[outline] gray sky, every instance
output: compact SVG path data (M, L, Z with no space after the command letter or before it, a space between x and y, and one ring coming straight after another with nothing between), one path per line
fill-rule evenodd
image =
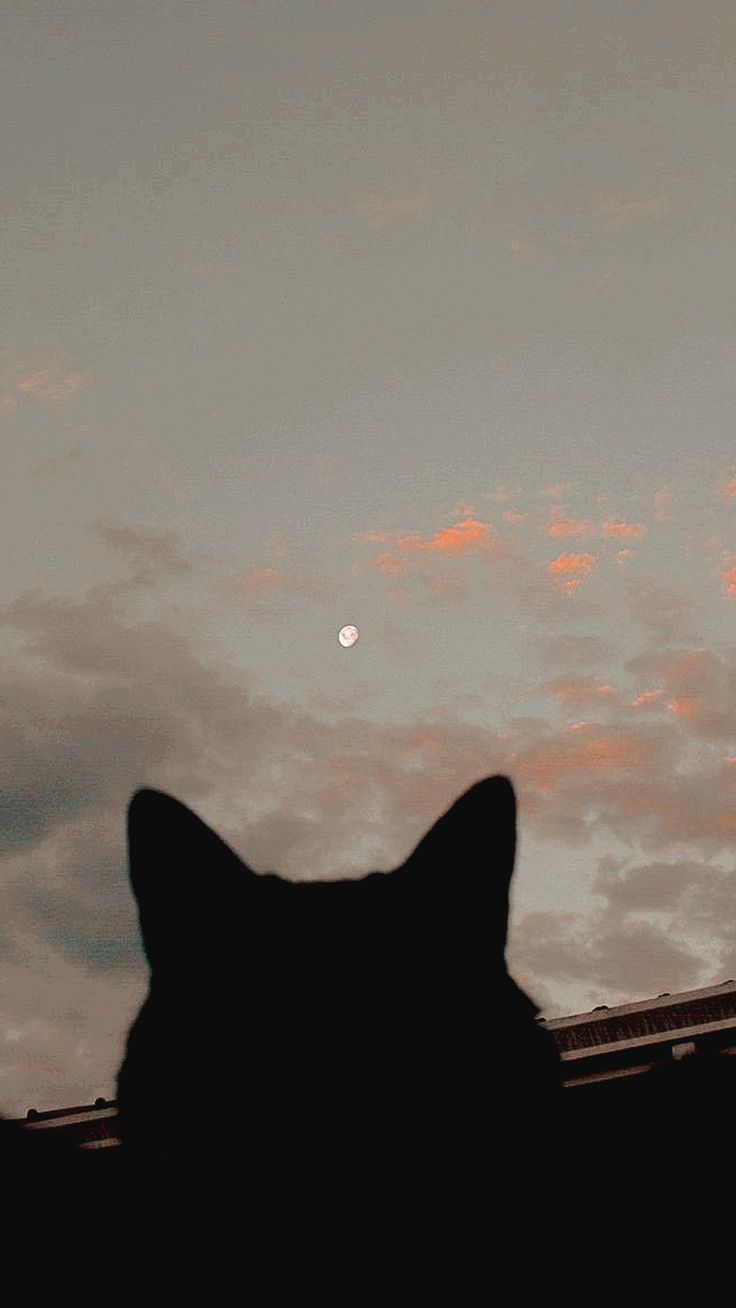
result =
M465 784L506 769L520 792L522 840L516 880L511 955L516 975L551 1014L722 980L736 972L734 837L736 833L736 547L734 182L736 11L731 3L515 1L511 3L280 3L7 0L0 24L3 153L2 244L0 672L3 680L0 1104L8 1111L57 1106L110 1093L126 1026L145 985L122 845L124 804L135 786L151 782L194 804L256 868L318 876L392 866ZM360 626L359 645L342 651L335 634L345 621Z

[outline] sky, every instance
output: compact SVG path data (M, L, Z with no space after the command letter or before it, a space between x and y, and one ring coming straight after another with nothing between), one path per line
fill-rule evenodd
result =
M735 8L728 0L444 0L211 0L205 5L148 0L6 0L0 20L0 130L3 134L0 577L0 1111L21 1113L111 1096L127 1027L145 992L146 973L126 871L124 807L138 785L155 785L190 803L257 870L310 879L394 867L467 784L502 770L518 789L520 833L509 945L510 969L549 1016L715 983L736 976L736 524ZM458 851L493 870L492 822L486 850ZM336 631L356 623L360 641L343 650ZM193 968L206 957L207 941L191 941Z

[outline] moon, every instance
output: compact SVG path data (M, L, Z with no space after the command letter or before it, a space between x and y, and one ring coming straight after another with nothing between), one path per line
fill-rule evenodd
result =
M338 640L341 646L345 648L349 648L355 645L359 638L359 632L356 626L351 624L342 627L338 634Z

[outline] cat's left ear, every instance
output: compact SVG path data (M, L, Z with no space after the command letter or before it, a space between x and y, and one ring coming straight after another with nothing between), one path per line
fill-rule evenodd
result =
M455 910L463 903L471 913L483 914L483 926L490 948L503 952L506 942L510 884L514 867L516 844L516 803L513 787L508 778L498 775L483 780L464 792L430 829L404 864L401 871L420 878L424 889L445 900L449 908Z
M144 945L151 966L161 965L187 951L191 939L209 923L221 923L222 916L246 887L256 888L261 880L207 824L181 802L162 792L145 788L136 792L129 805L127 818L130 878L137 902Z

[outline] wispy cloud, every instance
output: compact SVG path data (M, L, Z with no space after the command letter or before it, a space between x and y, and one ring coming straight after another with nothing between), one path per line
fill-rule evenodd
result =
M53 405L61 404L85 387L91 384L92 378L87 374L65 371L58 363L50 363L22 373L16 380L16 389L22 394L35 398L44 404Z
M547 536L554 539L579 538L592 534L595 525L589 520L575 520L565 517L563 509L559 507L552 507L550 511L550 521L545 530Z
M243 596L259 598L286 589L287 585L286 577L275 568L267 566L258 567L254 566L247 571L232 584Z
M560 681L552 683L551 689L560 702L565 705L579 706L600 704L602 701L615 702L618 697L615 688L610 684L597 679L583 678L578 680L568 681Z
M722 498L727 501L731 501L736 500L736 471L734 471L730 478L720 485L719 489L719 493Z
M608 520L602 524L603 535L622 541L641 540L647 532L647 527L641 523L635 523L618 520Z
M175 576L189 574L192 570L192 565L182 551L177 533L160 533L123 524L100 520L93 524L93 529L102 540L127 562L130 568L127 584L144 587L152 587L163 579L169 580Z
M649 691L642 692L636 696L632 703L633 706L638 708L649 707L658 703L662 698L665 693L663 687Z

